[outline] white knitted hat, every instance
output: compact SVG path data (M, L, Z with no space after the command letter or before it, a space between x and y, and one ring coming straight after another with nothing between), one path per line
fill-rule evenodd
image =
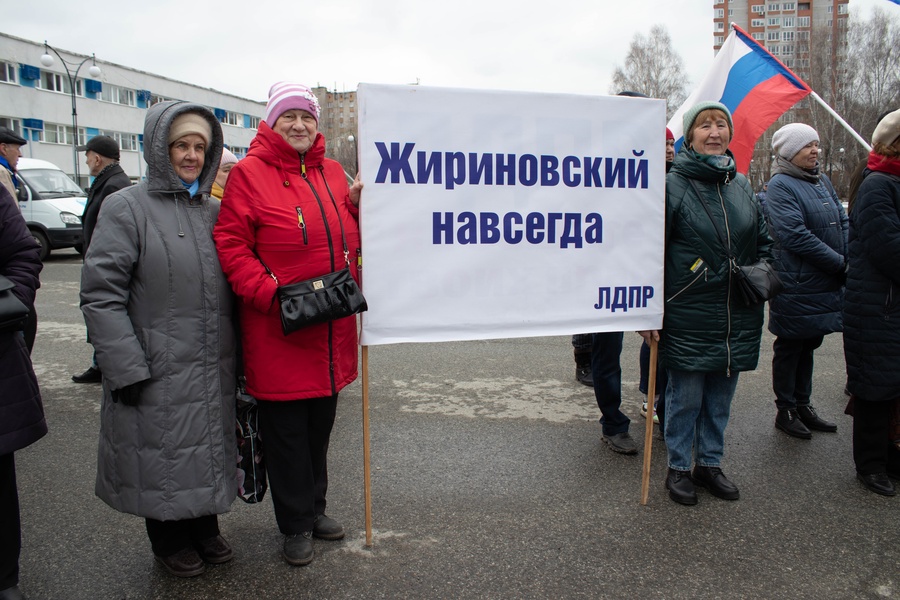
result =
M778 155L788 160L792 160L802 148L814 141L819 141L819 137L815 129L805 124L799 123L794 123L783 126L775 133L772 140L773 148Z
M890 145L900 134L900 110L895 110L884 117L878 124L873 134L873 144L880 143L886 145Z

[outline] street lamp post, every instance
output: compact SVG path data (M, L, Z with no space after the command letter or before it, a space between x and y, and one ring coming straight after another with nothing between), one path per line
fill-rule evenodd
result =
M49 55L51 51L58 57L62 64L69 82L72 108L73 138L72 144L73 150L73 160L75 179L79 186L81 185L78 158L77 154L78 138L78 131L76 101L76 84L78 73L83 65L90 60L92 63L88 71L91 76L95 78L100 76L101 72L100 68L96 65L94 53L89 57L85 57L82 61L78 63L67 61L60 55L58 51L48 44L45 39L45 52L40 59L41 64L46 67L52 66L54 62L53 56ZM74 67L74 72L69 68Z
M358 175L359 169L359 165L358 150L355 137L352 133L346 138L353 146L353 151L355 163L355 171L354 176Z

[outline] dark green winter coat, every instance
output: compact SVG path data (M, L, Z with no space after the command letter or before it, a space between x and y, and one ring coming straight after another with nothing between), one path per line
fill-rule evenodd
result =
M746 178L736 172L733 161L725 161L726 157L708 157L686 149L678 154L666 180L665 308L661 347L666 368L688 371L724 372L753 370L757 367L763 319L763 304L746 306L732 287L727 257L729 251L722 242L726 240L739 265L749 265L760 259L771 260L772 242L762 213ZM727 167L713 164L716 160L727 162ZM716 220L721 239L709 216ZM709 215L701 203L705 203L709 210Z

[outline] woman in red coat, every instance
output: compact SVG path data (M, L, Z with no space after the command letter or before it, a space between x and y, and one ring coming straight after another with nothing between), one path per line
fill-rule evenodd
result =
M222 267L240 301L240 323L247 391L258 400L261 436L265 441L267 468L277 522L284 537L283 556L291 565L305 565L313 560L312 537L332 540L344 537L343 526L325 515L327 482L326 454L340 390L357 378L358 345L356 319L352 316L302 329L288 335L283 334L276 288L339 270L359 255L358 205L362 183L356 182L349 189L340 163L325 158L325 138L317 130L320 111L317 99L307 86L280 82L271 88L265 117L247 155L231 171L214 235ZM350 256L343 252L342 227Z

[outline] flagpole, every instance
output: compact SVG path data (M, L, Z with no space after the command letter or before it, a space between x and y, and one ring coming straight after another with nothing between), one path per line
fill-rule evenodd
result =
M833 117L865 148L867 152L871 152L872 148L843 118L826 103L823 101L815 91L811 91L810 95L814 99Z
M362 345L362 403L363 435L364 483L365 538L365 546L370 549L373 544L372 523L371 465L370 454L369 407L368 345Z
M654 400L657 391L656 388L658 348L658 342L651 336L649 343L650 352L647 401L647 409L645 429L644 456L642 474L641 499L641 505L647 505L649 494L649 486L652 446L653 420L655 411Z

